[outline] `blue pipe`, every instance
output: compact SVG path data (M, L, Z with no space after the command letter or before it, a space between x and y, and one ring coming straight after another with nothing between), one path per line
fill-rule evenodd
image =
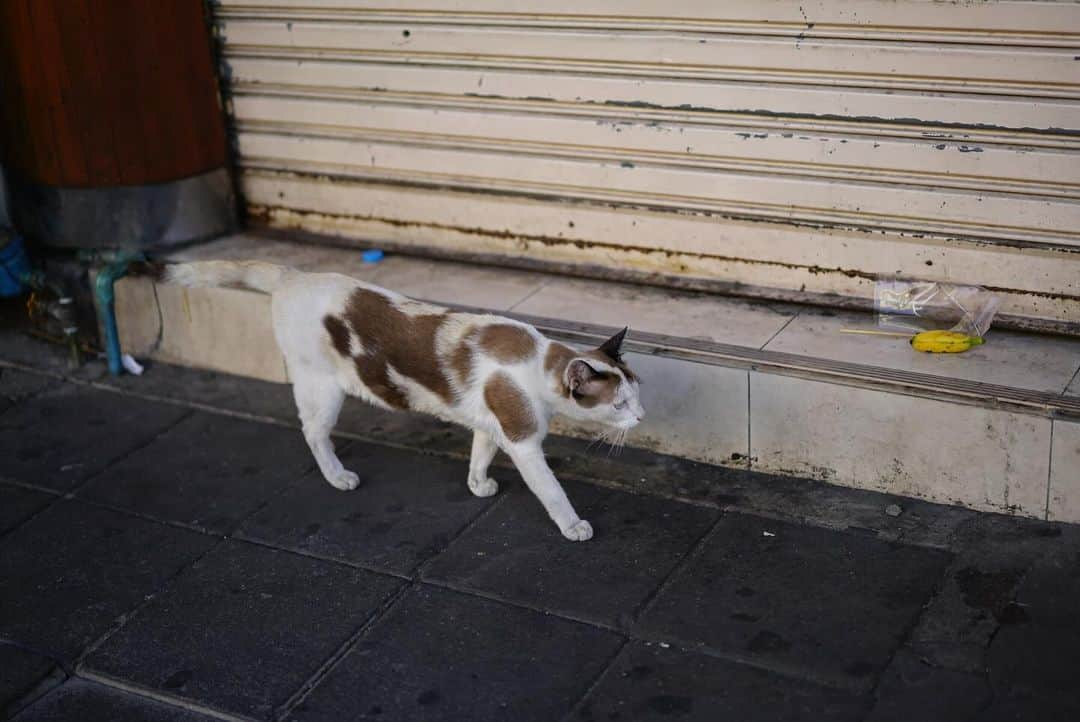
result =
M125 275L130 262L139 259L142 255L122 252L117 254L109 264L98 273L95 283L95 296L98 313L105 335L104 343L107 357L109 373L114 376L120 375L122 371L121 354L115 312L115 296L114 285L117 280Z

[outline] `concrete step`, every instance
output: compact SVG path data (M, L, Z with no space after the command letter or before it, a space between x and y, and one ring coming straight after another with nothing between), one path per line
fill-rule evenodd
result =
M365 266L357 250L244 234L171 253L170 260L261 259L311 271L341 271L411 296L455 307L496 312L531 322L553 339L593 344L627 323L632 329L627 362L643 377L642 397L649 414L629 442L635 446L703 462L802 477L973 508L1064 521L1080 521L1080 340L992 330L986 345L960 355L917 355L903 339L842 334L840 328L874 328L873 316L766 302L759 302L400 256ZM123 349L132 355L285 383L288 374L271 332L269 297L254 292L228 289L184 289L128 277L117 284L117 312ZM594 437L597 430L562 421L554 430L571 436Z

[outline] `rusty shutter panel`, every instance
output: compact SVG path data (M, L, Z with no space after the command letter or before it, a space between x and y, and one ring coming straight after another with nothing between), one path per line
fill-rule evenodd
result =
M273 225L419 246L453 254L490 254L601 268L630 277L665 277L685 285L781 298L868 299L874 275L884 273L981 283L1001 291L1007 315L1080 328L1080 4L1000 1L962 4L907 0L836 0L815 2L586 0L570 3L482 0L383 2L320 0L316 7L284 0L219 0L215 6L249 212Z

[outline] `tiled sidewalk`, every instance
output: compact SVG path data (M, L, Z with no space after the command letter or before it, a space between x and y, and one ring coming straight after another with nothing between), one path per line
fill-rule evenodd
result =
M513 472L502 466L498 496L478 500L465 487L467 438L437 424L383 415L351 403L343 420L342 457L365 481L356 492L339 493L316 476L300 433L288 426L288 388L160 366L107 390L91 387L87 369L72 381L0 365L0 706L20 720L196 720L218 718L305 720L932 720L1080 719L1080 620L1080 527L988 515L818 484L678 462L635 451L615 460L574 441L552 439L552 457L573 501L597 531L593 541L576 545L563 539ZM664 474L673 498L697 484L696 503L629 493L643 474ZM896 500L905 508L898 518L883 513Z

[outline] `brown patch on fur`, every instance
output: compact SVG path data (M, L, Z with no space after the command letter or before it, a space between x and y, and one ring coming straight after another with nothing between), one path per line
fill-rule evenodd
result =
M551 342L545 357L544 368L549 373L557 373L561 379L564 374L566 367L573 358L579 355L577 351L557 342Z
M638 377L633 373L625 363L620 360L615 360L606 354L598 350L591 350L579 355L583 357L595 359L620 370L625 375L628 380L634 381L638 381Z
M502 363L513 363L523 361L534 355L536 351L536 342L532 335L522 327L508 324L493 324L481 328L478 344L483 351Z
M603 404L611 404L614 400L621 378L616 374L599 370L593 378L586 382L573 397L578 404L585 408L591 408Z
M355 360L358 375L365 386L375 395L381 399L392 408L404 410L409 408L408 399L404 391L393 383L389 375L389 369L385 362L377 362L368 357L358 356Z
M449 359L449 364L460 383L466 383L469 379L471 375L473 366L473 350L470 343L476 336L478 332L474 329L470 329L463 334L461 340L451 353Z
M562 395L569 397L574 396L575 401L584 408L592 408L603 403L611 403L614 399L620 380L619 375L608 372L600 372L591 380L583 393L573 395L566 383L566 370L570 362L576 358L592 359L620 369L630 379L637 379L625 364L613 362L607 355L595 350L584 352L579 352L559 343L551 343L545 358L545 369L549 374L553 374L558 383Z
M448 313L444 312L409 315L397 308L389 298L375 291L359 288L352 293L346 305L344 319L360 341L365 353L354 357L358 374L367 387L390 405L401 408L408 407L404 390L396 387L389 377L388 365L433 392L449 405L454 399L453 391L436 355L436 336Z
M515 442L524 440L537 432L538 428L532 409L525 394L510 377L502 373L496 373L486 383L484 389L484 398L488 407L499 421L503 431L508 439Z
M555 379L560 395L568 397L572 394L566 383L566 369L572 359L578 355L575 350L556 342L550 342L544 361L545 371Z
M331 343L336 351L344 358L351 358L351 352L350 335L346 323L340 318L328 315L323 318L323 325L330 337Z

